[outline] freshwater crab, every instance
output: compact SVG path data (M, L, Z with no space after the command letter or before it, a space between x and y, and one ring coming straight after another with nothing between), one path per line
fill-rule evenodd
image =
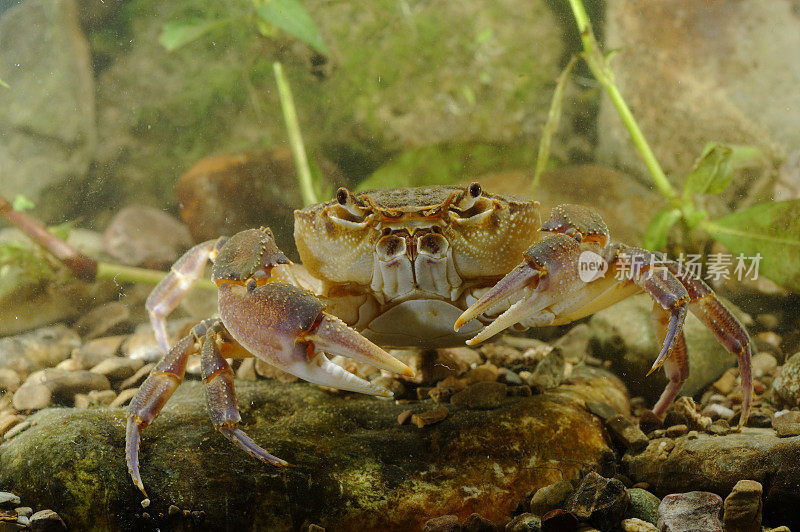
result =
M188 356L199 352L211 420L221 433L259 460L279 466L288 464L261 448L237 426L240 419L228 358L254 356L307 381L340 389L389 397L391 393L350 373L328 360L326 354L345 356L412 377L412 370L376 345L442 347L478 343L511 326L528 327L565 324L595 312L632 295L646 291L654 300L653 317L662 346L651 371L663 366L669 382L653 410L661 417L688 376L688 359L681 325L690 309L738 359L743 389L741 424L748 418L752 396L748 334L705 283L659 254L611 242L606 225L595 211L576 205L559 205L542 224L538 203L485 192L477 182L464 187L440 186L378 190L354 194L341 187L333 200L295 211L295 237L302 265L291 263L277 247L268 228L252 229L195 246L182 257L148 298L147 307L157 338L166 355L147 378L130 404L127 421L126 458L133 481L146 496L138 467L139 432L150 424L182 380ZM218 285L220 317L203 321L170 349L164 319L202 274L207 260L213 261L212 280ZM601 268L587 280L577 267L588 256Z

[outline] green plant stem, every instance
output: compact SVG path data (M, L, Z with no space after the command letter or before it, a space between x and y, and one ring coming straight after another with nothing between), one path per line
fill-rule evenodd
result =
M120 284L124 283L157 284L167 275L167 272L142 268L126 266L102 262L98 262L96 277L98 279L111 280ZM197 282L196 287L204 289L212 289L216 290L216 285L211 281L207 279L202 279Z
M643 159L645 164L661 194L674 203L679 201L677 193L670 183L651 149L614 81L612 73L592 31L592 27L581 0L569 0L580 34L584 50L583 56L595 78L603 85L629 133L633 142Z
M305 205L313 204L318 202L312 183L311 171L309 165L301 133L291 90L283 71L282 64L276 61L273 65L281 105L289 136L290 146L294 157L302 199Z

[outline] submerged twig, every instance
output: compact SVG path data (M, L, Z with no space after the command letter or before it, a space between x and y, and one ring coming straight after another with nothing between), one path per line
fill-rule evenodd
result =
M50 233L44 225L27 213L15 210L11 204L0 195L0 215L21 230L35 242L57 258L61 262L68 267L75 277L82 280L92 282L97 279L98 262L80 253L56 236Z
M81 253L55 235L49 232L45 226L31 215L14 209L11 203L7 201L4 197L0 196L0 215L19 229L41 247L53 255L70 270L75 277L83 281L92 282L103 279L110 280L120 283L133 283L156 284L166 276L166 272L149 269L133 267L97 261ZM216 285L207 280L200 280L196 286L206 289L216 289Z

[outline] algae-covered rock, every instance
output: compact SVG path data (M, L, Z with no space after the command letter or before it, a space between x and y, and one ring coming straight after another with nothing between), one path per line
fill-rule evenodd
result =
M397 423L397 414L410 407L419 412L436 407L431 401L403 404L363 396L335 394L305 383L236 382L245 431L268 450L294 465L281 470L258 462L213 430L206 413L200 382L184 382L155 423L144 432L141 452L142 476L152 503L146 508L149 516L167 515L170 504L186 510L205 512L205 525L216 528L290 530L309 522L337 530L354 529L408 530L420 528L430 518L453 513L463 520L475 512L494 522L507 520L519 501L535 489L563 479L577 479L580 472L598 468L602 457L610 454L600 421L582 407L585 400L602 400L626 411L625 392L616 378L597 370L577 370L570 382L544 394L522 398L506 398L497 409L483 410L454 407L442 422L422 428ZM53 508L72 529L142 527L142 498L128 476L124 460L124 411L120 409L80 410L62 408L42 410L29 418L33 426L0 446L0 486L19 495L29 505Z
M0 133L3 137L0 146L0 193L10 199L21 193L36 204L36 214L48 221L63 221L64 197L84 200L78 193L93 158L97 137L95 126L94 85L89 47L79 25L77 3L73 0L29 0L9 8L0 19L0 77L8 84L8 88L0 87Z
M95 184L99 197L118 201L127 196L155 206L168 205L176 178L205 155L286 144L287 136L271 64L280 59L291 84L303 136L311 154L322 152L352 177L360 178L400 150L440 143L478 142L532 146L540 134L565 48L560 27L547 2L520 0L497 2L426 2L406 9L392 0L370 2L318 1L303 2L332 52L331 58L320 58L296 40L278 31L272 39L263 38L248 22L224 26L170 53L158 43L164 24L199 19L222 19L244 14L249 2L223 4L212 0L173 2L134 0L124 6L109 29L90 35L94 54L108 56L109 65L98 75L98 173L106 179Z
M628 454L622 459L626 474L633 482L646 482L653 493L662 497L668 494L697 490L713 492L722 497L726 497L740 480L754 480L769 488L764 490L764 515L771 515L772 522L788 525L793 529L800 526L800 515L796 510L800 501L800 494L797 489L800 479L800 438L780 438L769 428L743 428L742 432L719 436L701 433L696 437L682 436L673 440L662 438L653 439L645 451L636 455Z

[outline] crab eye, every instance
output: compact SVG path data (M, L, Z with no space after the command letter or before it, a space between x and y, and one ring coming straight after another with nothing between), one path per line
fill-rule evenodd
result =
M466 187L458 200L454 205L454 207L461 217L466 218L485 213L492 205L491 201L482 198L482 186L477 182L472 182Z
M340 187L337 191L336 196L337 201L341 206L345 206L350 198L350 194L348 190L344 187Z
M468 187L468 193L472 198L476 198L480 197L482 193L482 189L480 184L477 182L472 182Z
M355 222L360 223L364 218L367 212L362 203L353 196L348 189L344 187L340 187L336 193L336 201L341 208L337 216L349 222Z

